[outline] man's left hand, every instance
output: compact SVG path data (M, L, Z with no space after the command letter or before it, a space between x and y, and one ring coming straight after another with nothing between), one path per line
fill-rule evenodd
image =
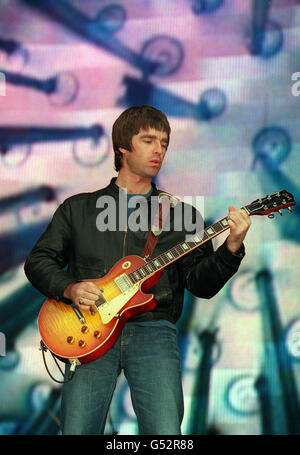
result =
M236 210L233 206L229 206L228 222L230 229L230 233L226 240L228 249L233 253L236 253L240 248L242 244L248 230L251 224L250 216L246 212L246 211L242 209Z

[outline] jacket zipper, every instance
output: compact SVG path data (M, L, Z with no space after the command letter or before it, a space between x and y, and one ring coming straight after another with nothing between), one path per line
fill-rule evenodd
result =
M128 226L126 226L125 235L124 233L123 241L122 256L123 257L125 257L125 250L126 240L128 228Z

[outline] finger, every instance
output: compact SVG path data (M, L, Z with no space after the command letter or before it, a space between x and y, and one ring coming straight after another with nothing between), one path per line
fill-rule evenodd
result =
M87 282L85 283L86 285L84 289L88 292L98 295L101 295L101 291L100 290L94 283L90 282Z
M83 303L76 302L76 307L77 307L82 310L88 310L90 309L90 305L85 305L87 304Z
M229 215L231 218L232 219L237 221L238 220L244 220L248 224L246 225L251 224L250 216L248 214L244 209L234 210L236 209L232 206L229 206Z
M242 215L245 220L249 226L252 222L251 219L248 213L244 210L242 210Z
M245 221L240 222L235 222L229 219L228 222L230 229L230 234L235 236L236 237L244 236L244 234L248 229L249 226L247 225Z
M90 307L90 306L94 305L94 301L90 300L86 298L80 297L78 300L77 305L82 309L89 309Z
M77 294L78 295L80 296L86 293L87 293L98 296L98 298L101 294L100 290L97 286L92 283L80 283L80 287L79 285L76 290ZM87 295L86 297L88 297Z
M79 297L84 299L85 301L87 300L91 302L91 304L95 304L93 303L98 300L99 296L97 294L85 291L83 293L81 290Z
M238 223L242 226L240 227L249 228L251 221L249 216L246 212L242 211L239 211L237 218L236 218Z
M245 212L241 210L236 210L238 211L230 211L228 217L230 219L235 223L238 225L243 226L248 226L249 222L249 217Z
M228 223L228 224L230 228L231 229L235 227L235 223L229 218L227 219Z
M233 215L233 211L232 213L231 211L227 217L228 223L230 227L232 227L236 225L238 221L238 220L234 214Z
M237 215L238 211L238 210L235 209L234 206L229 206L228 209L228 219L232 220L232 221L236 220Z
M79 309L84 310L89 310L90 308L90 306L89 305L79 304L79 303L76 305Z

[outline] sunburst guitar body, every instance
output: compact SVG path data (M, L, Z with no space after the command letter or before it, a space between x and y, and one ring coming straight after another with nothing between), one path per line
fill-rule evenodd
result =
M38 326L40 334L45 345L56 357L65 362L76 360L81 364L90 362L105 354L116 342L127 320L134 315L152 310L157 304L153 294L145 294L143 291L154 285L159 280L162 270L153 274L145 280L138 280L135 284L129 276L147 262L141 257L132 255L121 259L113 267L108 274L99 279L82 280L92 282L101 290L101 295L95 305L91 306L90 310L79 310L71 305L50 298L46 300L41 309L38 319Z

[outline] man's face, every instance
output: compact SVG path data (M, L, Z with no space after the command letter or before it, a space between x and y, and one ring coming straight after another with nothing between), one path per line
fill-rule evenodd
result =
M160 169L167 150L168 142L168 136L166 132L157 130L150 127L148 130L141 129L138 134L132 137L132 144L131 151L121 148L120 149L123 154L122 168L128 172L144 178L152 178L156 176Z

